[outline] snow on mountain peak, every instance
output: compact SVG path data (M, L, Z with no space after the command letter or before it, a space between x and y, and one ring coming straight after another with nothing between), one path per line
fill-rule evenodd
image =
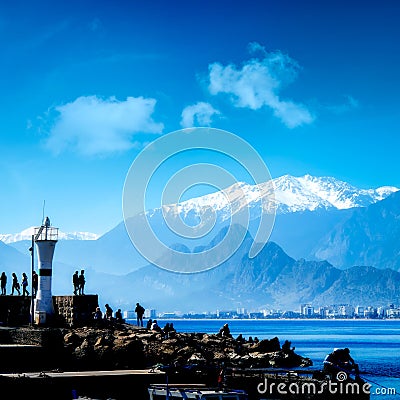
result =
M346 209L356 207L364 207L381 200L400 189L392 186L385 186L375 189L360 189L348 183L332 177L315 177L308 174L300 177L296 177L289 175L283 175L268 182L257 185L251 185L244 182L238 182L223 190L175 204L164 206L169 212L184 215L193 211L197 213L205 207L210 207L216 212L227 215L221 219L226 219L232 214L244 207L254 205L260 201L262 197L271 196L271 183L274 190L274 199L276 212L280 214L320 209Z
M0 234L0 241L1 241L7 244L16 242L24 240L31 240L35 227L29 227L21 232L14 234ZM71 232L67 233L60 231L58 233L58 240L97 240L99 237L99 235L93 233L87 232Z

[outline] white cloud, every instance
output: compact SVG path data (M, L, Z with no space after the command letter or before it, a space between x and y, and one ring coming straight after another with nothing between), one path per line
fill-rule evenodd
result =
M300 68L296 61L279 51L273 52L266 52L264 48L257 43L251 43L248 50L252 53L261 53L262 58L255 58L251 59L238 68L235 64L224 66L219 63L214 63L209 66L209 92L214 95L222 93L230 95L233 103L236 107L242 107L257 110L263 107L269 107L276 117L280 118L283 123L290 128L313 122L314 117L305 105L288 100L282 100L279 95L281 89L294 81L297 77Z
M102 99L96 96L80 97L72 102L53 108L57 116L51 128L45 144L47 148L57 154L67 149L74 150L83 155L104 155L110 153L127 150L138 145L134 137L138 134L148 133L157 134L162 133L163 124L155 122L152 117L157 100L140 97L129 97L124 101L119 101L115 98Z
M197 120L197 126L210 126L211 122L213 116L221 113L214 108L213 108L211 104L204 102L199 102L195 104L188 106L182 111L181 118L181 127L187 128L195 126Z

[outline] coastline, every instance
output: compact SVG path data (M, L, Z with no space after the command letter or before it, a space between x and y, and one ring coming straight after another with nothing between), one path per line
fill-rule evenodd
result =
M332 319L324 318L264 318L176 318L170 318L158 317L157 320L160 321L173 321L171 322L180 321L205 321L209 322L214 321L253 321L269 321L273 322L292 321L300 322L307 321L314 322L319 321L323 322L324 321L332 322L345 321L351 322L358 321L366 321L371 322L375 321L386 322L400 322L400 318L387 319L371 318L330 318ZM126 319L127 323L131 324L129 321L133 321L132 325L136 325L136 319L130 319ZM149 319L148 317L144 321Z

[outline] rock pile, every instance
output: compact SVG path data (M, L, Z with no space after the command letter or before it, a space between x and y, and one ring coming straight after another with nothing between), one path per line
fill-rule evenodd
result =
M164 339L161 334L126 324L111 324L105 327L86 327L66 330L62 332L63 336L65 356L70 368L85 369L121 369L128 368L133 369L150 368L159 365L168 365L181 366L185 365L218 366L222 364L233 367L254 368L282 367L287 368L312 366L312 361L297 354L293 351L283 351L278 338L276 337L269 340L262 340L257 343L250 343L246 341L238 341L232 338L224 338L214 334L196 333L183 333L177 332Z

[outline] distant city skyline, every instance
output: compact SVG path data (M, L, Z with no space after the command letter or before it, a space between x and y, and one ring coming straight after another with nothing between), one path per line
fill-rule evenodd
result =
M0 5L0 27L3 62L0 67L2 94L0 101L0 173L2 208L0 233L16 233L41 223L44 200L46 215L64 232L82 231L103 234L122 221L122 193L128 168L142 149L156 138L181 128L208 126L232 132L245 140L260 154L274 178L287 174L296 175L332 176L361 188L374 188L387 185L400 187L400 167L398 161L400 142L398 103L400 59L400 4L395 1L338 1L331 5L315 1L263 1L143 2L47 2L33 3L25 1ZM201 162L201 154L189 154L179 165ZM206 162L221 162L217 156L208 153ZM171 167L163 177L175 171Z

